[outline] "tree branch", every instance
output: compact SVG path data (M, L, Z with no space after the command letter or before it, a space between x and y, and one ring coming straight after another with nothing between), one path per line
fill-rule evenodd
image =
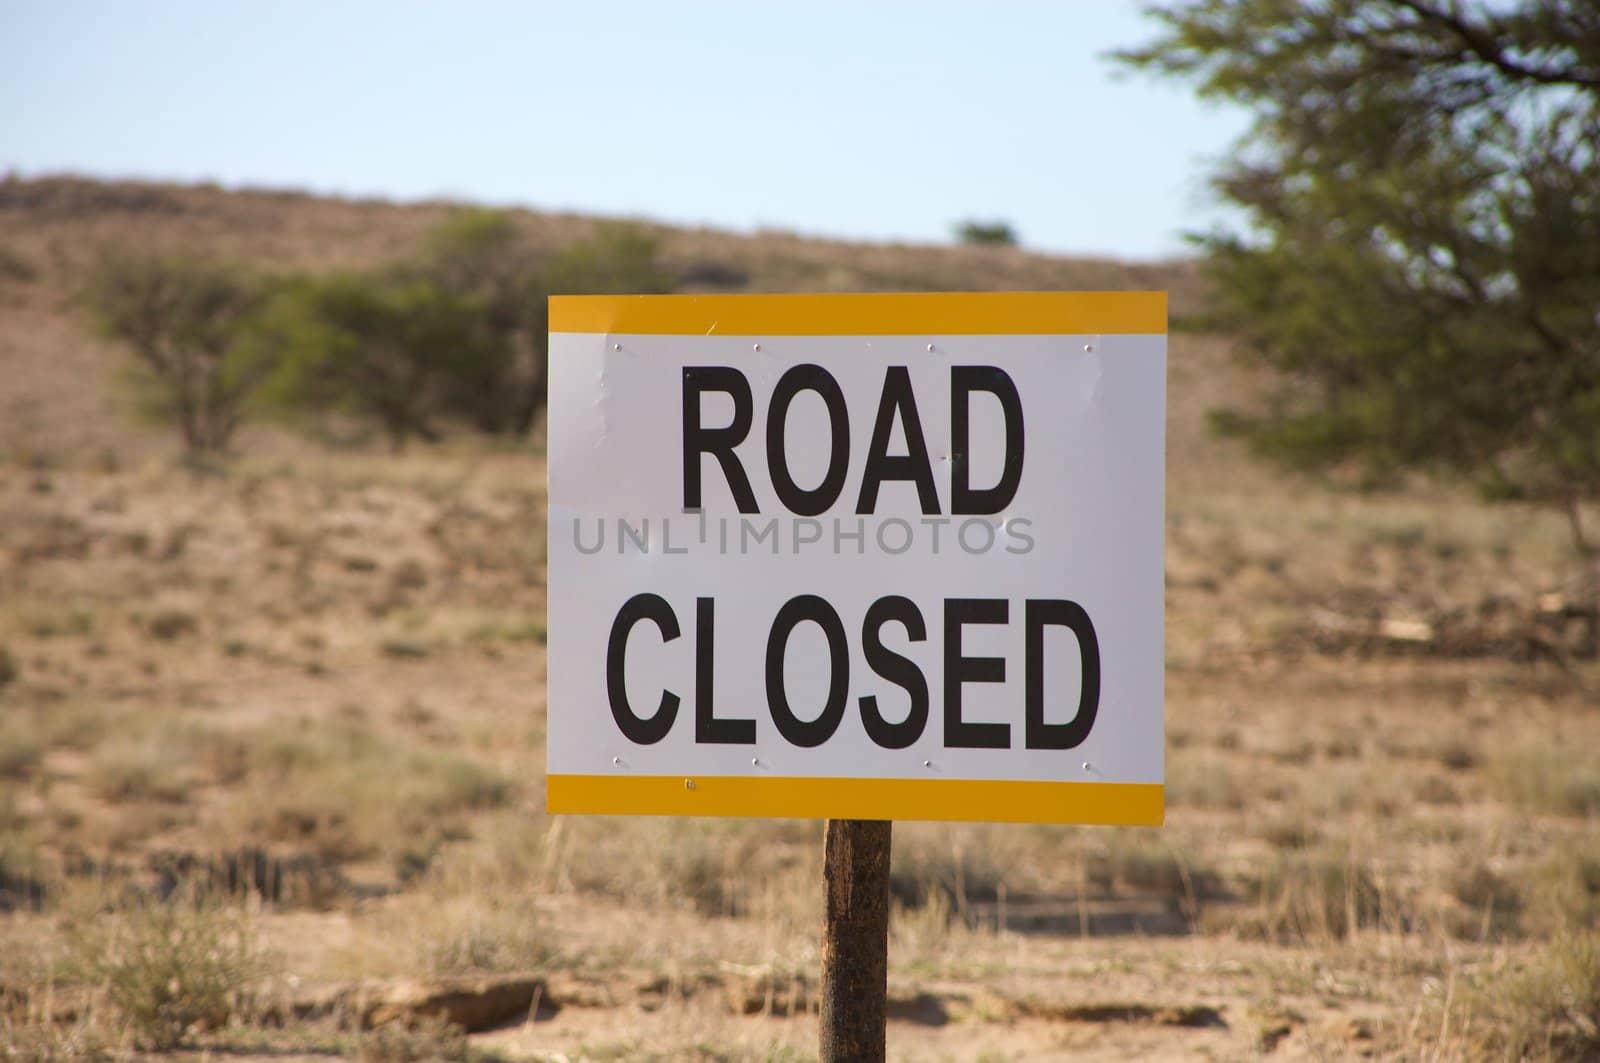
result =
M1422 0L1395 0L1399 5L1423 20L1444 27L1464 45L1460 54L1469 53L1508 76L1545 85L1564 85L1600 90L1600 72L1588 72L1578 62L1558 67L1535 67L1516 61L1495 38L1492 30L1480 25L1474 25L1455 13L1438 9ZM1413 53L1415 57L1423 59L1445 57Z

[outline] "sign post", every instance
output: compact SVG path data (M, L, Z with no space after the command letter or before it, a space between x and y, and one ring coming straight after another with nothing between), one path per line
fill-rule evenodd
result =
M887 946L891 834L890 821L829 820L826 829L824 872L826 894L821 956L822 974L820 1025L821 1063L851 1063L886 1059Z
M1166 295L1152 292L553 297L550 308L548 809L554 813L808 817L827 819L822 1042L824 1059L883 1058L890 820L903 819L1160 825L1164 814L1163 671Z

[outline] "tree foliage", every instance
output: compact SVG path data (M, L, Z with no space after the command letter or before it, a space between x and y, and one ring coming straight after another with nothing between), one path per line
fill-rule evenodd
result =
M615 222L602 224L593 236L558 250L542 266L539 276L541 294L537 306L537 334L541 367L548 363L548 296L584 294L665 294L674 291L676 279L659 260L659 239L642 227L630 223ZM547 400L547 381L542 375L538 382L537 405L542 406Z
M591 237L558 250L544 265L542 279L547 294L669 294L675 287L675 278L659 260L659 239L642 226L624 222L602 223Z
M280 407L298 411L338 411L378 422L397 452L412 438L438 440L440 422L454 414L475 413L474 400L503 378L511 353L505 337L493 330L484 300L456 293L401 269L372 274L339 274L298 280L281 291L254 342L256 358L273 369L266 388L267 398Z
M972 246L995 246L1016 247L1019 242L1018 235L1011 223L1001 220L966 219L956 224L953 228L954 234L960 244Z
M460 212L435 229L414 272L450 295L475 301L481 306L485 327L504 346L496 370L459 379L452 406L481 430L526 435L547 400L547 297L553 294L646 294L671 292L676 280L659 262L659 241L642 227L625 223L602 224L590 238L568 245L543 258L535 254L506 211L474 209Z
M1409 469L1459 474L1495 498L1520 498L1565 508L1583 550L1582 506L1600 498L1600 6L1589 0L1525 0L1491 5L1442 0L1196 0L1152 12L1163 30L1150 45L1118 56L1125 64L1195 82L1202 95L1245 104L1256 113L1251 131L1214 180L1222 199L1244 211L1244 233L1217 232L1200 238L1219 300L1219 321L1242 337L1246 357L1277 371L1278 386L1264 408L1223 412L1218 423L1272 457L1312 469L1351 462L1384 478Z
M472 374L458 381L453 403L480 431L524 435L532 425L545 396L545 329L540 264L508 211L474 208L457 212L432 231L420 261L412 267L416 274L452 297L475 301L481 308L483 326L504 347L494 372Z
M90 271L81 298L101 333L127 346L134 358L132 381L145 412L177 426L187 453L198 456L225 451L239 425L248 398L260 378L259 366L243 356L240 339L264 299L265 283L234 266L196 257L115 251L103 255Z
M463 424L482 432L526 435L546 401L548 294L661 293L673 289L674 277L660 264L657 238L639 226L603 224L592 237L545 255L537 253L508 212L468 208L449 217L429 235L419 254L379 270L281 277L270 282L206 259L115 252L105 256L86 284L84 301L101 329L133 350L143 405L178 424L190 453L224 450L253 398L290 415L339 413L379 425L397 451L412 439L437 440L445 424Z

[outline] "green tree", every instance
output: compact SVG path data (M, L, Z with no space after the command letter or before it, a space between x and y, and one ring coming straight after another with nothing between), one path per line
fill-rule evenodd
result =
M997 246L1016 247L1019 242L1015 228L1008 222L1001 220L966 219L956 224L952 229L959 243L971 246Z
M403 269L457 298L471 300L481 307L482 324L503 348L497 371L457 378L449 403L481 431L526 434L547 400L547 297L551 294L642 294L670 292L675 277L659 263L659 241L644 228L626 223L603 223L590 238L568 245L541 259L519 231L510 212L470 208L453 215L432 232L420 260Z
M629 223L603 223L591 237L566 246L552 255L542 266L539 281L543 295L596 294L664 294L672 292L676 286L676 278L659 260L659 239L642 227ZM538 332L542 365L546 365L548 356L548 302L542 296L538 303ZM547 402L547 379L539 379L536 408Z
M490 327L484 301L448 291L431 281L399 270L375 274L339 274L297 281L281 291L252 344L257 361L273 368L265 393L276 405L290 410L337 411L376 421L398 453L411 438L438 440L440 422L460 413L463 395L479 393L504 376L510 353L506 339Z
M1150 12L1163 29L1150 45L1117 56L1126 65L1192 81L1203 96L1244 104L1256 114L1246 139L1214 178L1220 197L1243 212L1243 232L1216 232L1199 238L1216 291L1219 323L1238 334L1246 359L1275 370L1278 386L1263 407L1219 412L1217 423L1266 455L1303 468L1360 467L1384 479L1409 470L1458 475L1497 499L1520 499L1561 508L1568 518L1594 602L1599 547L1584 510L1600 499L1600 6L1589 0L1531 0L1491 5L1444 0L1194 0Z
M193 457L225 451L234 436L249 398L263 376L264 366L243 357L241 342L262 302L266 288L261 280L234 266L193 256L145 254L119 250L104 254L89 271L81 299L100 332L126 346L133 356L130 379L144 413L177 425L186 451Z
M658 238L642 226L625 222L602 223L591 237L559 249L543 266L542 281L548 294L669 294L675 288L675 278L659 260L660 243Z
M430 233L422 259L414 268L419 275L457 297L475 300L482 306L483 325L506 346L500 372L458 381L453 403L480 431L526 434L544 400L546 371L544 297L539 261L507 211L471 207L457 212Z

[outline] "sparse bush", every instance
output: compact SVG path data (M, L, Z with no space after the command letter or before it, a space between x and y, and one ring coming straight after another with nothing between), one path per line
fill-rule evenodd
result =
M144 623L145 630L151 637L163 642L172 641L195 632L199 624L193 614L181 609L162 609L145 618Z
M1384 898L1372 874L1349 858L1327 853L1284 853L1251 883L1256 910L1236 922L1236 928L1246 936L1279 941L1315 942L1342 939L1362 928L1376 926L1385 914Z
M99 743L106 733L106 709L99 703L79 703L52 704L47 711L37 711L25 725L45 748L61 747L81 751L89 749Z
M703 821L685 820L572 823L562 820L534 839L512 839L498 859L497 874L512 876L514 881L539 880L547 889L576 891L608 897L633 904L689 905L706 916L745 916L777 894L794 868L794 850L790 844L776 844L769 823L761 831ZM794 829L805 830L809 825L795 821Z
M511 786L503 777L476 762L458 756L402 747L356 725L302 721L299 726L278 727L249 745L252 757L248 786L238 805L245 830L272 840L311 845L327 859L348 859L384 853L395 855L460 833L462 813L498 807L511 797Z
M36 846L29 841L26 835L9 831L0 834L0 914L22 908L37 908L44 902L49 886L48 877Z
M1298 850L1309 848L1323 837L1314 819L1308 816L1281 816L1263 824L1260 830L1261 838L1276 849Z
M470 1048L465 1033L458 1027L441 1018L428 1018L413 1024L390 1023L363 1034L358 1042L357 1057L363 1063L464 1063L485 1058Z
M148 800L170 803L182 802L190 785L178 762L182 754L168 747L155 735L125 743L118 743L101 751L93 760L88 781L92 791L104 799L119 804L131 801Z
M9 1063L104 1063L121 1058L107 1033L87 1015L66 1023L15 1017L0 1009L0 1060Z
M1584 1063L1600 1057L1600 935L1591 932L1563 935L1554 941L1531 966L1508 976L1482 994L1482 1008L1492 1023L1488 1036L1489 1047L1498 1050L1506 1059L1546 1061L1550 1063Z
M384 656L395 659L421 659L427 657L429 653L427 645L417 639L400 636L391 636L381 640L380 649Z
M168 903L140 897L118 911L97 914L86 924L75 928L72 942L77 964L90 982L103 988L109 1003L121 1015L142 1047L158 1051L174 1049L195 1031L219 1029L244 1011L250 990L264 976L264 960L257 947L247 913L197 896L185 896Z
M1524 904L1523 895L1516 882L1482 863L1476 863L1461 869L1455 874L1451 888L1453 894L1467 910L1456 929L1461 936L1470 938L1493 937L1516 931Z
M259 360L243 357L242 339L265 294L262 282L234 266L198 258L113 251L103 256L91 271L82 298L100 332L130 348L135 360L130 377L143 412L176 425L191 456L225 451L239 425L247 401L268 367Z
M0 778L14 778L21 777L35 766L44 754L43 740L17 716L13 714L0 719Z
M1006 876L986 846L963 845L961 835L940 837L906 832L893 854L890 878L891 895L906 907L914 910L937 902L946 910L966 920L970 903L996 900L1006 887Z
M93 612L86 608L75 605L52 603L39 603L20 611L19 620L24 631L35 638L80 637L94 633L95 619Z
M955 236L960 244L972 246L995 246L1016 247L1019 242L1016 231L1010 223L1002 220L990 220L968 219L957 223L954 227Z
M548 930L542 925L535 909L526 902L508 903L502 894L493 896L469 891L455 897L432 898L427 919L420 925L412 921L405 931L419 941L419 962L433 975L449 976L533 970L548 960L552 954Z
M1600 816L1600 759L1587 750L1553 746L1536 746L1513 750L1492 763L1490 774L1497 787L1510 799L1531 810L1560 815L1587 817Z
M0 281L18 284L30 284L38 278L38 271L30 261L14 248L0 245Z
M1168 766L1166 788L1168 801L1175 807L1187 807L1236 810L1244 807L1245 796L1235 777L1235 768L1227 757L1192 755L1176 759Z
M101 743L91 756L84 782L97 795L111 802L152 801L176 805L185 803L190 791L206 773L214 781L229 782L242 776L244 752L241 738L180 714L157 712L109 720L115 740ZM64 744L77 739L78 729L99 725L103 737L109 724L98 713L86 712L60 719L55 740Z
M475 623L466 631L465 640L469 645L484 646L502 642L516 643L533 642L544 644L548 637L545 621L541 617L531 616L506 615L497 617L487 617Z
M749 271L735 263L708 259L702 259L688 264L677 271L677 282L689 289L734 291L747 287L751 280Z
M1220 874L1164 839L1139 830L1104 832L1105 844L1091 853L1085 860L1088 882L1103 890L1127 890L1158 895L1168 899L1191 921L1198 917L1203 902L1223 896L1226 892Z
M1452 782L1437 775L1430 774L1423 777L1416 787L1415 793L1416 799L1427 804L1440 805L1453 805L1460 804L1462 799L1460 792Z
M1600 841L1592 840L1587 843L1561 846L1531 872L1526 918L1531 929L1544 932L1554 937L1587 930L1600 932Z
M1453 771L1466 771L1477 767L1481 759L1481 755L1475 746L1459 738L1451 738L1439 751L1439 760L1443 766Z
M656 871L669 899L688 900L700 914L708 916L733 916L746 914L748 910L748 886L741 875L740 854L736 848L703 843L699 845L672 846L658 850Z

